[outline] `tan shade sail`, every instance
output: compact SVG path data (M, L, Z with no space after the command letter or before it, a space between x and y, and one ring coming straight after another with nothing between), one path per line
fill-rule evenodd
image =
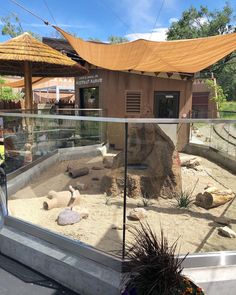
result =
M45 44L34 38L28 33L25 33L8 41L4 42L0 44L0 75L13 75L24 76L24 63L29 61L31 68L32 76L40 77L65 77L82 75L87 74L87 70L66 56L57 51Z
M23 88L25 87L25 83L24 79L18 79L20 80L12 81L8 81L4 83L4 86L15 88ZM49 81L51 78L35 77L33 77L32 80L32 85L37 85L37 84Z
M208 67L221 59L236 50L236 33L205 38L187 40L169 41L159 42L143 40L139 40L131 42L119 44L111 44L97 43L84 41L71 35L59 28L55 27L69 42L71 45L82 58L93 65L107 69L123 71L132 70L144 72L165 72L196 73Z

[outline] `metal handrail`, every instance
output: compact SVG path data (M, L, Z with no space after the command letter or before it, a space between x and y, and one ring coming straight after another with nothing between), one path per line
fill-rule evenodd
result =
M29 118L33 118L52 119L50 120L56 119L76 121L95 121L99 122L120 123L139 123L143 124L145 123L168 124L182 124L187 123L185 124L194 123L216 123L214 124L221 123L236 124L236 119L218 119L220 118L212 119L200 119L184 118L186 119L180 118L176 119L162 118L124 118L104 117L82 116L60 115L50 115L28 114L12 113L8 113L0 112L0 116L5 117L10 117Z

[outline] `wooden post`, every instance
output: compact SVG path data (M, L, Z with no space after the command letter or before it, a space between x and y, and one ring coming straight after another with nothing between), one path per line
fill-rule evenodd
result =
M24 75L25 93L25 109L29 110L28 109L32 110L33 108L33 101L32 84L32 74L30 62L26 61L24 63Z

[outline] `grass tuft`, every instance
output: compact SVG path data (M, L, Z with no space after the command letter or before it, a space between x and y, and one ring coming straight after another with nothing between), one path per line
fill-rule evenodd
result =
M180 208L189 208L192 203L193 203L192 196L191 192L187 191L181 191L180 193L176 193L174 197L176 199L177 203L177 207Z

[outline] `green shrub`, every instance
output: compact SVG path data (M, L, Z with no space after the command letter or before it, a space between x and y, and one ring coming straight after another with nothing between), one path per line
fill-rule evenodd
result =
M193 203L192 196L191 192L187 191L181 191L180 193L176 193L175 196L174 196L177 202L177 207L180 208L187 208Z

